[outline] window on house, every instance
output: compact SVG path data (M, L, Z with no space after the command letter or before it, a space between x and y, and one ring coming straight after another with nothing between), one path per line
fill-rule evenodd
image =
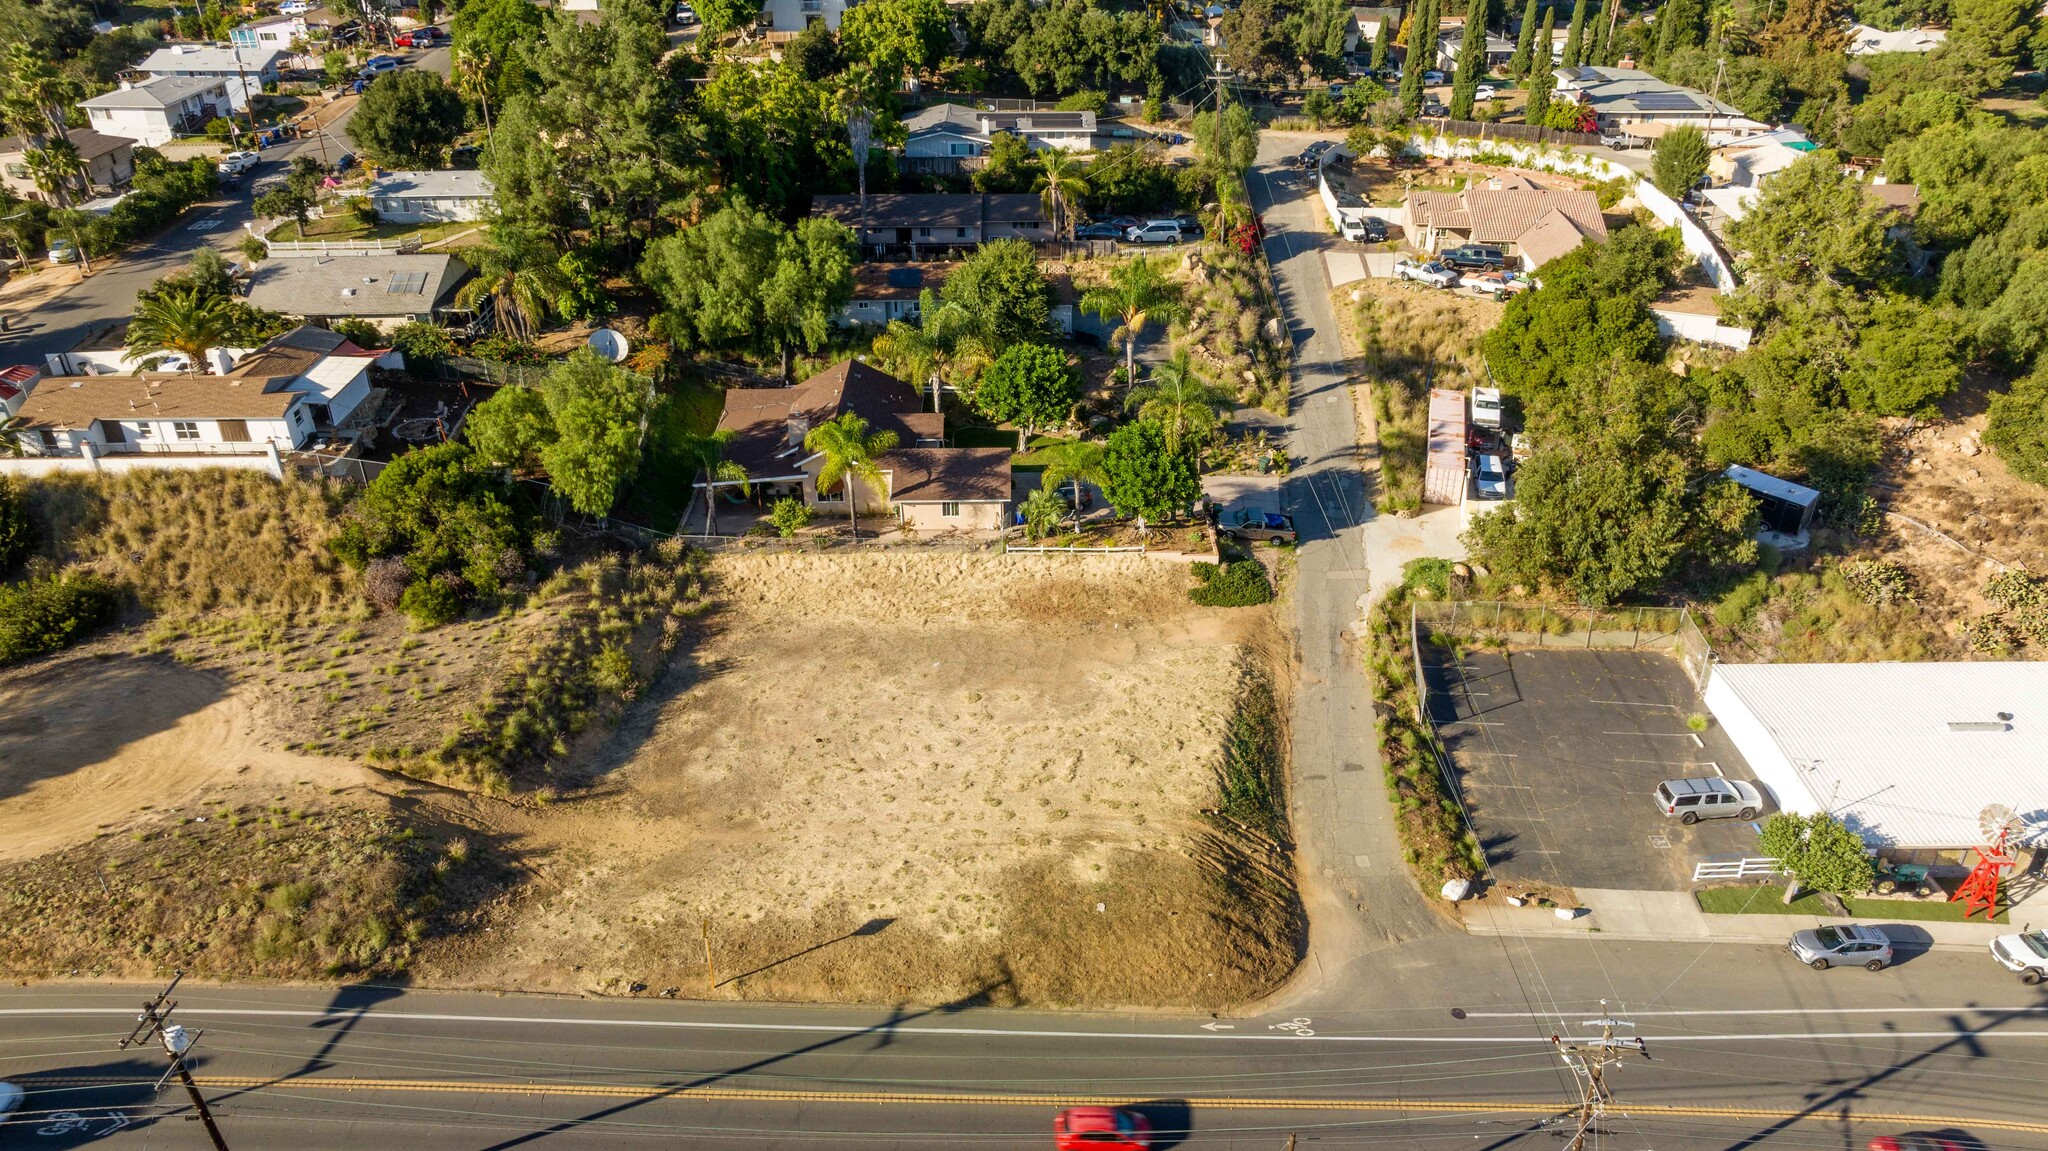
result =
M136 427L136 438L139 440L146 440L154 437L154 424L145 422L139 423Z
M919 237L922 239L929 239L932 233L932 229L928 227L920 227L918 230Z
M31 173L25 164L15 163L8 163L5 169L9 177L17 179L31 179Z
M956 502L941 502L941 516L945 518L958 518L960 515L960 504Z
M102 437L107 444L122 444L126 442L125 430L119 422L106 422L101 424Z
M963 239L968 238L969 230L964 227L956 228L956 238Z
M190 421L173 421L174 436L178 441L195 441L200 438L198 424Z

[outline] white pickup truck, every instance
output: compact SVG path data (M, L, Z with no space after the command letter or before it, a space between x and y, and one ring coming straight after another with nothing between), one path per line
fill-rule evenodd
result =
M1395 262L1395 277L1439 288L1451 288L1459 282L1459 273L1438 262L1423 263L1405 258Z
M2032 986L2048 980L2048 932L2037 930L2009 934L1995 938L1990 945L1991 954L2001 964L2018 975L2023 983Z

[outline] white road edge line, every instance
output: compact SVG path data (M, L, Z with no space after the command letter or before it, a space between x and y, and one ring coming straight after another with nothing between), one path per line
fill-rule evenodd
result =
M1900 1014L1946 1014L1995 1013L2007 1015L2048 1015L2048 1007L2038 1006L1999 1007L1979 1005L1944 1007L1831 1008L1817 1011L1799 1008L1764 1009L1676 1009L1632 1011L1619 1004L1610 1009L1631 1017L1672 1017L1718 1015L1759 1016L1801 1015ZM1482 1012L1472 1011L1463 1016L1468 1019L1497 1018L1573 1018L1575 1013L1535 1012Z
M975 1028L942 1028L918 1026L730 1023L705 1021L475 1015L436 1013L294 1009L214 1009L187 1003L179 1007L185 1019L250 1017L525 1025L569 1025L687 1030L829 1034L852 1036L881 1033L962 1038L1045 1038L1049 1039L1368 1044L1481 1044L1550 1045L1550 1038L1525 1035L1295 1035L1226 1034L1210 1032L1110 1032ZM1688 1043L1870 1039L1951 1039L1966 1035L1990 1035L2001 1038L2048 1038L2048 1031L2014 1031L1968 1028L1932 1031L1866 1031L1654 1036L1659 1043ZM106 1015L133 1016L133 1008L54 1008L0 1008L0 1017Z

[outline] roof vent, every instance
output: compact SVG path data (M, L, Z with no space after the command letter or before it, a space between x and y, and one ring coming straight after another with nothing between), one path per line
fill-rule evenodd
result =
M1946 726L1952 732L2002 732L2011 730L2011 724L2007 721L2012 718L2011 713L2001 712L1998 720L1982 721L1949 721Z
M354 297L357 293L357 289L350 287L340 289L340 294L345 297Z

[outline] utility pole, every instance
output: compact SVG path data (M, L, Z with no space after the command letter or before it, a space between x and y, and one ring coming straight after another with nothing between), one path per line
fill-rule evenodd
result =
M216 1151L229 1150L185 1062L185 1057L203 1033L188 1033L183 1026L168 1021L177 1004L168 998L182 978L182 971L177 971L170 983L151 1001L145 1005L134 1029L118 1046L124 1050L148 1037L160 1043L169 1059L170 1068L157 1084L158 1091L173 1074L178 1078L185 1090Z
M1566 1151L1583 1151L1589 1136L1596 1134L1595 1125L1613 1098L1605 1083L1605 1071L1610 1064L1619 1062L1625 1052L1633 1052L1649 1059L1644 1041L1639 1038L1615 1038L1616 1027L1634 1027L1632 1023L1604 1016L1598 1019L1584 1021L1584 1026L1602 1028L1599 1039L1568 1043L1553 1034L1551 1041L1565 1063L1572 1071L1580 1087L1580 1099L1576 1107L1578 1126Z

